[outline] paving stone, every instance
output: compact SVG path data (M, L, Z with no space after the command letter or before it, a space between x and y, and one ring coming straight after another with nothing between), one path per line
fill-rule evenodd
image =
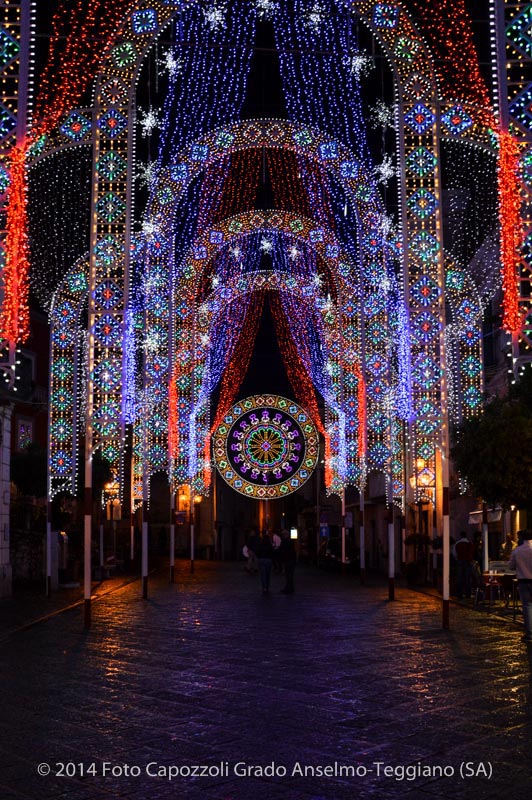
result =
M518 628L509 620L453 604L450 631L441 630L441 603L435 595L397 588L397 602L387 602L387 588L377 581L361 587L356 578L319 573L309 566L297 569L297 594L261 596L259 583L231 563L198 562L194 576L181 561L176 585L168 584L165 570L151 578L148 602L139 598L139 582L114 582L93 604L93 627L88 633L82 629L81 606L36 623L39 610L28 599L12 621L0 603L0 668L5 679L0 687L1 798L81 800L190 798L194 800L343 800L349 798L495 800L510 785L515 800L529 794L532 721L529 666ZM145 774L150 761L163 769L227 766L226 774L182 775L170 780ZM449 777L415 776L411 781L382 771L418 766L451 766L455 773ZM287 776L236 776L235 762L261 766L272 763L286 767ZM361 769L360 775L292 775L295 764L325 768L334 765ZM493 777L460 778L461 761L493 763ZM94 767L95 775L78 775L61 781L53 772L61 761ZM103 776L103 764L138 767L140 775ZM37 764L47 762L53 767L51 776L37 776ZM60 612L59 600L42 606Z

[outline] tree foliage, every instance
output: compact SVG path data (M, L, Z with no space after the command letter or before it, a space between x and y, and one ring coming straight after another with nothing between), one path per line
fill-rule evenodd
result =
M451 451L455 465L474 493L490 504L500 503L506 509L513 505L523 508L532 507L531 489L532 485L532 382L528 382L526 386L516 389L508 399L496 398L487 403L481 416L463 422L456 432L456 442Z

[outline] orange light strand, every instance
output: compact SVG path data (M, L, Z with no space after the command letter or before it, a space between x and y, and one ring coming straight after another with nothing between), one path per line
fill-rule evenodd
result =
M29 336L29 249L26 207L27 203L27 180L25 164L27 145L24 141L22 144L14 146L10 154L10 185L8 191L8 203L6 223L6 265L4 271L4 297L0 315L0 330L2 338L15 343L24 341Z
M519 145L509 132L501 132L499 136L499 149L498 182L502 277L503 289L503 328L511 333L517 332L520 326L518 276L523 231L520 210Z

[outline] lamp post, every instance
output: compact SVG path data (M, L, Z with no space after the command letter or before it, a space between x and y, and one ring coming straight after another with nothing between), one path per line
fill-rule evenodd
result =
M175 533L176 511L176 497L174 489L171 486L170 491L170 544L169 561L170 575L169 579L171 584L175 582Z
M190 504L190 572L194 574L195 550L195 535L196 513L196 509L202 501L201 495L195 495L192 502Z

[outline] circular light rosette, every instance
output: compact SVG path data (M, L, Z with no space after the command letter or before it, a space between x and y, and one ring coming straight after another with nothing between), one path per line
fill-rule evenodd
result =
M276 499L297 491L309 478L317 463L319 451L319 435L307 412L293 401L276 395L254 395L234 404L216 430L213 439L214 461L218 470L226 482L239 493L255 499Z

